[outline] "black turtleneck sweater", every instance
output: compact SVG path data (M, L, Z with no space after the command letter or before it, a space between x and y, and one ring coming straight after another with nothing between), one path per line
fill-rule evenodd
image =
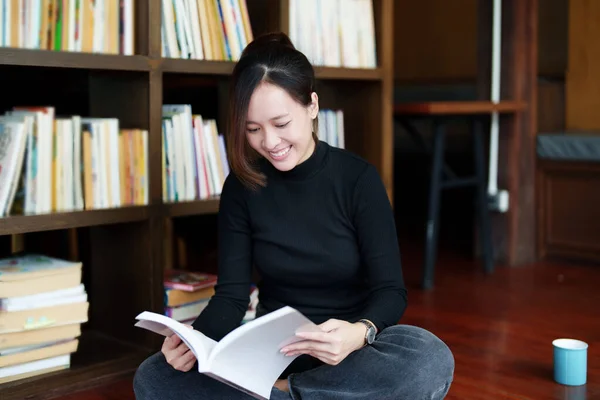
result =
M288 172L277 171L266 159L259 166L267 178L267 186L256 191L245 188L233 173L229 174L223 187L218 218L219 252L218 281L215 294L207 306L193 324L194 328L217 341L239 325L247 309L253 265L257 269L262 280L259 285L259 302L268 312L289 304L318 324L332 317L354 322L361 318L370 319L380 330L398 322L406 307L406 291L402 274L398 242L392 210L383 183L374 166L350 152L329 146L326 142L319 142L310 158Z

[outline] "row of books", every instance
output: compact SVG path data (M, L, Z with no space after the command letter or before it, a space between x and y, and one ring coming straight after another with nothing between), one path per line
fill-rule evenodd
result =
M78 350L81 325L88 321L89 304L86 289L82 282L82 264L36 254L0 259L0 385L7 382L69 368L71 364L71 355Z
M296 47L307 56L313 65L334 67L357 68L375 68L377 64L373 4L372 0L289 0L289 36Z
M134 11L135 0L0 0L0 47L7 47L62 51L134 55Z
M218 132L216 121L212 119L206 119L197 114L193 114L191 106L186 104L179 105L163 105L162 131L163 137L162 155L163 167L163 200L167 202L188 201L199 199L204 199L220 195L226 178L229 173L229 167L226 152L224 136Z
M343 111L340 109L333 110L329 109L319 109L319 118L318 135L319 139L328 143L329 145L340 148L345 148L344 119Z
M54 107L27 107L13 109L0 118L0 216L41 214L60 211L68 211L148 204L148 134L146 130L136 129L120 129L118 118L83 118L77 115L56 117Z
M246 0L162 0L162 21L161 25L162 53L163 57L188 59L238 61L245 46L253 40L253 36L247 8Z
M215 292L214 288L217 282L217 275L203 272L182 270L169 270L165 272L164 285L164 305L165 315L185 324L191 324L204 309ZM250 287L248 308L242 320L242 324L254 319L256 316L256 310L258 303L258 289L253 283Z

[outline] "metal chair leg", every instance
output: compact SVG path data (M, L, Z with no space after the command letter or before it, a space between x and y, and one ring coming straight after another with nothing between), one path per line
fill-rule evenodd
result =
M422 285L424 289L429 289L433 287L434 275L434 271L437 255L437 243L439 231L440 199L442 189L442 185L444 158L445 136L445 128L444 121L434 121L434 138L432 160L432 166L429 197L428 216L426 231L426 241L425 256L422 280Z

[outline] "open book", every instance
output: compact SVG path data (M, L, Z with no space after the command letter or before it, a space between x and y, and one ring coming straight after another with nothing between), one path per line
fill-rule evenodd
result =
M195 355L198 362L198 371L259 399L269 399L272 388L279 376L297 356L287 356L281 353L280 348L303 339L296 336L296 332L321 331L319 327L299 312L291 307L284 307L241 325L217 342L181 323L163 315L146 311L137 316L138 322L134 325L168 337L176 333Z

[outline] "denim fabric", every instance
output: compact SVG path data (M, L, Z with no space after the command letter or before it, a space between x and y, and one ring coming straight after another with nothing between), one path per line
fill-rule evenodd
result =
M384 329L377 337L374 343L351 354L337 366L323 365L300 372L293 372L287 377L292 393L286 393L274 388L271 394L271 400L319 400L323 399L332 400L376 399L381 400L403 399L412 400L434 400L443 399L449 391L454 372L454 359L450 350L441 340L431 333L421 328L405 325L396 325ZM196 367L186 373L175 370L166 362L162 353L156 353L141 364L134 377L134 389L137 400L191 400L252 399L249 396L220 382L197 372Z

